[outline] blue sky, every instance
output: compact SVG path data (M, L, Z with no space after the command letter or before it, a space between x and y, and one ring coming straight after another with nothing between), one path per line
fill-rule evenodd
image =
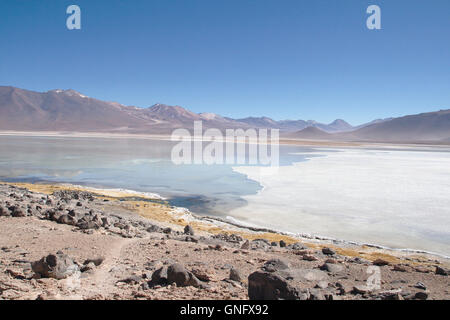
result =
M450 108L450 0L419 1L304 0L136 0L130 1L108 0L44 0L26 1L2 0L0 4L0 85L10 85L43 92L55 88L71 88L96 98L144 107L157 103L180 105L196 112L213 112L232 117L267 116L277 119L312 119L328 123L339 117L355 124L381 118ZM66 8L72 4L80 5L82 12L82 30L69 31L66 27ZM366 28L366 8L372 4L380 5L382 12L382 30L371 31Z

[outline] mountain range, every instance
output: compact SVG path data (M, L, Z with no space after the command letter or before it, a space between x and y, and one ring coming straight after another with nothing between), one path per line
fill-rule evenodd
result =
M161 134L169 134L176 128L192 129L194 121L202 121L204 128L232 129L241 128L258 128L279 129L283 137L297 139L339 140L360 141L401 142L450 142L450 109L396 118L380 119L358 126L352 126L344 120L338 119L328 124L321 123L311 120L285 120L277 121L267 117L251 117L240 119L234 119L211 113L195 113L179 106L170 106L163 104L156 104L148 108L129 106L88 97L74 90L53 90L41 93L8 86L0 86L0 131L48 131L81 132L136 133Z

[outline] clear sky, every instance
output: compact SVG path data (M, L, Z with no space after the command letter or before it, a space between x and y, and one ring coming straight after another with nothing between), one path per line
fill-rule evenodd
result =
M180 105L196 112L213 112L230 117L267 116L277 119L312 119L327 123L339 117L355 124L381 118L450 108L450 0L417 1L391 0L154 0L57 0L1 0L0 5L0 85L10 85L37 91L71 88L96 98L144 107L157 103ZM69 31L66 27L66 8L72 4L80 5L82 12L82 29ZM380 5L382 30L368 30L366 26L366 8L372 4Z

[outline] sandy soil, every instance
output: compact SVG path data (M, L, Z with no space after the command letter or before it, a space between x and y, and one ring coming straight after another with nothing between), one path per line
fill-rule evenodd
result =
M242 229L217 222L196 218L184 211L169 207L163 203L152 203L149 199L127 200L123 196L115 198L107 194L96 194L93 200L86 201L66 201L65 206L69 209L94 211L105 216L121 216L121 222L134 226L120 230L114 226L90 229L54 222L37 213L22 217L0 216L0 299L249 299L249 275L263 267L266 262L272 259L282 259L294 273L303 275L292 283L300 290L321 290L334 299L379 299L387 296L402 299L450 299L450 281L448 276L436 274L436 267L448 269L448 262L428 256L397 254L373 248L342 247L321 241L307 241L269 232L260 232ZM71 257L82 268L86 266L85 260L101 258L102 263L62 280L36 276L31 267L31 263L59 250ZM67 189L74 192L74 187L33 185L29 188L46 190L48 194L28 191L21 186L0 185L0 205L5 207L7 203L21 206L35 199L44 203L42 211L57 205L61 199L48 193ZM149 286L149 281L156 270L179 262L203 284L199 287L158 284ZM361 292L355 289L366 285L369 275L368 270L380 257L386 265L380 266L381 287L375 291ZM339 271L322 270L325 262L338 266ZM230 280L230 269L238 270L241 280ZM195 231L195 235L187 236L183 230L188 223ZM337 252L330 255L326 254L321 250L328 246ZM279 240L285 241L287 246L281 248ZM305 277L304 272L315 276Z

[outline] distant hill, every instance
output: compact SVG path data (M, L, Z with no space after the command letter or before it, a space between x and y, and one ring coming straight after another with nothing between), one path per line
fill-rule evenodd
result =
M316 127L308 127L304 129L294 133L290 133L285 136L285 137L293 139L315 140L333 140L333 134L328 133L319 129Z
M341 138L349 138L364 141L402 142L417 142L440 141L448 141L450 138L450 110L441 110L441 111L418 114L395 118L391 120L373 124L359 129L350 133L341 134Z

